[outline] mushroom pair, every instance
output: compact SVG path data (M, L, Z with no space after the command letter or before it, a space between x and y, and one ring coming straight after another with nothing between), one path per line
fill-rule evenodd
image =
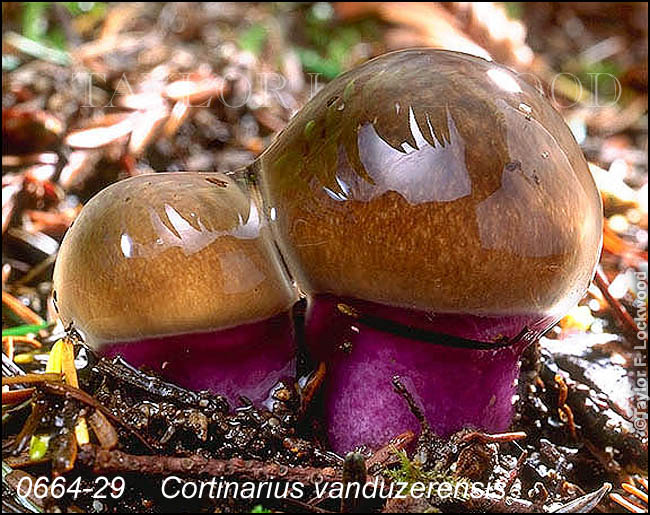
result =
M280 316L290 328L288 309L296 297L274 251L273 240L308 302L305 336L310 353L327 364L324 415L332 447L341 453L363 443L376 447L405 429L417 429L417 421L392 387L392 377L398 374L424 411L433 429L442 436L468 425L494 431L505 429L510 421L519 357L526 346L554 324L586 291L599 257L602 218L600 198L581 151L562 119L544 97L506 68L473 56L446 51L419 49L392 53L373 60L331 82L315 96L248 170L263 200L264 217L225 176L225 188L208 181L209 176L187 174L140 177L112 186L89 203L63 244L55 278L62 318L73 321L109 353L120 352L136 363L154 366L183 384L263 398L248 381L254 372L291 368L293 345L275 323ZM219 357L231 342L229 366L219 366ZM213 371L210 380L198 379L197 365ZM251 357L248 350L256 340L264 348ZM128 196L138 201L138 209L124 207ZM183 363L186 349L201 349ZM192 379L180 377L179 369L195 375ZM237 333L245 344L234 348ZM263 342L251 334L264 330ZM233 271L249 270L236 279Z

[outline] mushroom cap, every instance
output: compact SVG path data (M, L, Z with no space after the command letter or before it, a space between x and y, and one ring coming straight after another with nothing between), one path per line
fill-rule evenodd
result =
M560 316L585 293L598 261L602 234L602 204L583 155L565 122L541 93L507 68L475 56L432 49L414 49L383 55L343 75L326 85L298 114L257 162L265 205L284 256L300 287L310 294L330 294L430 312L469 313L492 315L510 313Z
M288 309L297 296L287 278L270 237L270 231L253 203L235 182L220 173L162 173L133 177L111 185L89 201L65 236L58 255L54 272L55 299L62 321L81 330L91 344L113 341L126 341L156 336L221 329L264 319Z

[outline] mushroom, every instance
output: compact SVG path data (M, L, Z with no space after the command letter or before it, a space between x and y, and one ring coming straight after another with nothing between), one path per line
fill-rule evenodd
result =
M254 402L263 402L277 381L295 375L295 347L290 310L297 296L287 277L270 236L270 231L257 209L235 182L220 173L165 173L138 176L121 181L105 189L88 202L62 241L54 272L54 295L59 314L64 324L80 331L89 345L105 356L121 355L132 365L149 367L167 379L192 389L207 389L225 396L235 404L241 394Z
M330 82L304 107L253 166L264 201L264 208L288 267L309 299L305 334L311 354L328 365L324 391L324 413L330 441L335 451L344 452L362 443L377 447L405 429L418 430L418 422L404 401L393 390L392 379L396 374L421 406L433 430L443 437L468 425L493 432L506 429L511 420L520 355L583 296L593 276L601 247L602 202L583 155L565 122L541 93L508 69L490 61L461 53L428 49L411 49L381 56Z

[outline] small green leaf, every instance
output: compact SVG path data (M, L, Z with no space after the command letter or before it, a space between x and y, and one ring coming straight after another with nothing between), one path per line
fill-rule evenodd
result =
M322 75L327 79L333 79L342 72L341 66L333 60L321 57L318 52L311 49L301 48L296 48L297 52L302 63L305 69L309 72L317 73Z
M2 337L11 336L24 336L30 334L37 333L41 330L46 329L52 324L49 323L43 323L45 324L40 324L22 325L9 328L2 330Z
M524 13L524 6L522 2L504 2L504 6L507 14L510 19L521 19Z
M23 9L22 16L22 31L25 37L40 42L47 32L47 24L46 13L51 3L52 2L24 2L22 5Z
M37 461L44 457L48 449L50 437L50 435L33 435L30 442L29 456L32 461Z
M66 52L53 48L21 35L11 32L4 33L4 41L13 46L19 51L36 58L64 66L70 65L72 61L70 55Z
M242 34L239 39L239 45L242 49L250 52L255 55L259 55L263 49L267 39L267 29L262 25L253 25Z

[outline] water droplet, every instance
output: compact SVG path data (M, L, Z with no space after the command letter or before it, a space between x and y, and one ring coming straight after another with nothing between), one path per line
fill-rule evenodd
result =
M541 155L543 159L548 159L550 157L550 153L547 151L543 151Z
M530 121L531 120L532 120L532 107L524 103L520 103L519 106L520 111L521 111L525 114L526 120Z
M345 340L340 346L340 350L346 354L351 354L353 347L352 342Z

